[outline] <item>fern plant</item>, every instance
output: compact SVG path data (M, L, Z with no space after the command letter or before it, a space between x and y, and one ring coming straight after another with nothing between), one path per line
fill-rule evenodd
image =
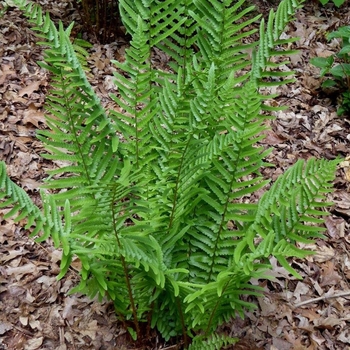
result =
M287 262L288 257L304 257L312 252L298 248L297 242L307 243L321 236L326 194L331 191L331 185L338 160L300 160L282 175L256 203L250 203L249 196L269 183L260 175L269 151L259 145L270 109L263 101L273 97L260 94L260 88L289 82L287 73L278 71L278 66L286 62L277 59L294 53L280 49L294 39L280 40L281 32L303 1L282 0L276 12L271 11L267 23L261 19L258 42L250 39L257 29L249 29L261 16L249 16L254 7L245 6L245 1L217 0L120 0L120 13L132 40L124 63L114 62L120 71L115 76L119 94L112 97L118 107L105 112L84 73L85 50L80 49L76 53L69 37L71 26L65 30L61 23L57 28L39 6L20 0L14 0L33 24L33 28L46 47L45 60L40 65L52 73L52 87L46 102L48 130L37 132L47 151L42 157L63 162L64 166L51 171L41 190L42 209L35 206L26 193L8 178L4 163L0 163L0 206L12 208L5 217L27 218L33 235L41 242L51 236L56 247L62 247L60 279L65 275L75 255L81 260L81 282L71 291L112 299L116 313L134 338L142 339L145 331L156 328L165 340L179 335L186 349L216 349L236 340L215 334L217 327L238 313L243 317L245 309L255 307L242 296L260 295L260 288L250 283L251 278L268 278L269 257L273 256L293 275L300 277ZM152 51L155 47L169 56L169 68L161 70L152 65Z

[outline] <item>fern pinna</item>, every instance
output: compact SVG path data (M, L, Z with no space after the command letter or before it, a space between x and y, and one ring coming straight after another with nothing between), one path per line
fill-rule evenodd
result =
M228 321L236 313L244 316L244 309L255 307L242 299L242 295L257 295L262 291L248 282L253 278L267 278L270 255L274 256L292 274L299 276L288 264L287 257L303 257L311 252L297 248L296 242L307 242L322 235L322 219L325 195L330 189L337 162L320 160L299 161L276 181L257 203L248 202L249 197L268 183L260 173L269 150L257 145L269 117L261 111L272 110L263 102L270 97L259 93L260 88L289 82L285 73L278 71L276 56L292 54L279 49L295 39L279 40L282 31L302 2L297 0L282 0L276 12L272 11L266 23L262 19L260 29L249 29L261 16L251 16L253 7L247 6L245 1L215 0L120 1L120 13L132 39L124 63L114 62L119 71L115 76L118 94L111 96L119 108L105 112L86 77L86 52L81 47L75 50L69 38L71 26L65 30L60 22L58 29L38 6L15 0L30 20L45 46L45 61L40 65L52 72L52 89L47 97L47 123L49 130L37 132L47 151L44 157L59 161L65 165L50 172L42 190L43 211L31 203L29 197L7 177L4 163L0 165L1 206L14 206L7 216L28 217L28 227L36 226L32 234L44 233L37 239L44 240L50 235L63 252L59 278L64 276L74 256L78 256L82 263L80 284L72 290L113 300L117 314L133 336L142 339L142 322L157 329L166 340L173 336L182 335L185 348L216 349L235 340L214 334L218 325ZM169 58L168 66L161 71L153 65L154 49L165 51ZM261 34L259 41L245 40L257 31Z

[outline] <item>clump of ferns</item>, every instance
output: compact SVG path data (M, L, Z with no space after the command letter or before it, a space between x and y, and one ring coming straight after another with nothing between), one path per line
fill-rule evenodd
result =
M241 296L259 296L262 289L249 282L253 279L268 278L271 255L294 277L301 277L288 263L289 256L302 258L311 252L299 248L297 242L307 243L321 236L326 194L331 191L331 185L338 160L331 161L311 159L307 162L300 160L277 179L255 204L247 199L261 192L270 183L260 175L270 151L260 146L268 117L265 112L275 110L264 102L273 97L260 94L262 88L290 82L290 72L279 71L274 59L283 53L274 48L290 44L294 39L280 40L281 32L303 1L282 0L276 12L272 10L267 21L261 20L258 42L243 43L257 31L250 28L261 16L248 16L253 9L242 0L233 3L228 0L136 1L120 0L120 15L132 38L124 63L114 62L119 71L115 76L119 96L111 96L119 108L105 112L85 75L86 52L80 48L78 56L69 38L72 25L65 30L61 23L57 28L38 6L14 0L33 24L33 28L48 48L41 66L52 73L53 87L47 97L47 130L38 132L38 137L44 144L47 151L45 158L63 162L64 166L50 171L50 177L42 187L43 210L34 205L26 193L7 177L4 162L0 166L0 206L14 205L6 217L27 218L40 242L51 236L55 245L62 248L61 270L58 279L65 275L75 257L81 261L80 282L71 292L82 292L91 297L108 297L113 301L116 313L134 339L142 340L144 327L157 330L166 341L173 337L181 337L184 347L192 349L217 349L236 340L215 333L218 326L256 306ZM153 49L161 50L169 57L168 66L163 70L156 69L152 63ZM286 57L293 51L283 51Z

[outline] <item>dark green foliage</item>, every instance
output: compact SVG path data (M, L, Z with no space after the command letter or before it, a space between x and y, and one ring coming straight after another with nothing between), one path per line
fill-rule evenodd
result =
M338 7L339 7L345 3L345 0L332 0L333 3ZM323 5L327 5L325 4L329 3L330 0L319 0L319 2Z
M340 103L338 110L338 115L341 115L350 113L350 36L350 26L339 27L338 30L330 33L327 37L328 41L334 38L340 38L342 45L341 49L337 55L326 57L317 57L310 60L311 63L317 67L322 68L320 73L321 77L326 77L322 84L323 89L330 89L328 88L338 89L339 95L341 96Z
M72 290L113 300L117 314L134 337L142 338L141 322L157 329L164 338L181 335L185 346L194 349L216 349L235 341L214 333L218 325L228 321L237 313L243 317L245 309L255 306L241 297L259 295L261 289L249 283L252 278L266 278L270 267L269 257L273 255L291 273L298 276L286 261L288 257L303 257L310 253L297 247L296 242L309 242L323 235L321 227L325 195L330 190L337 162L320 160L299 161L276 181L257 203L249 203L250 196L268 183L261 175L265 157L270 152L257 144L266 128L265 100L270 97L259 94L259 88L288 82L284 73L279 72L275 57L284 54L274 48L294 41L278 39L283 29L302 1L283 0L276 13L272 11L267 22L261 21L259 42L247 41L256 30L250 28L260 17L249 18L252 7L244 8L244 1L193 0L169 1L121 0L120 7L125 26L133 38L124 63L114 62L120 70L116 77L119 94L112 97L120 108L105 113L84 74L84 51L80 51L80 61L69 39L70 28L64 31L61 24L57 30L48 16L42 16L40 7L17 3L34 24L34 28L48 48L42 65L53 74L53 88L47 97L48 123L50 130L38 133L48 152L46 158L59 160L67 165L53 171L42 189L43 211L35 207L24 192L8 179L3 162L0 167L0 195L3 200L2 206L15 205L9 215L28 216L30 226L36 226L35 234L42 230L41 240L51 236L55 244L63 249L60 278L64 276L74 256L78 256L82 264L80 284ZM159 70L152 65L152 51L156 47L170 56L169 69Z

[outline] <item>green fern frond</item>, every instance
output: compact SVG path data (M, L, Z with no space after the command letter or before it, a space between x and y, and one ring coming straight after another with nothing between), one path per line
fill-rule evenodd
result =
M47 109L52 115L47 117L47 123L51 131L38 131L38 138L46 144L46 149L51 153L43 155L45 158L62 162L67 165L53 171L52 175L59 176L71 171L71 176L65 179L53 178L46 184L46 188L55 189L68 188L65 198L74 199L77 194L77 188L91 185L103 178L108 182L113 178L118 167L118 162L111 162L115 157L112 145L116 136L109 120L92 88L86 78L81 60L85 62L86 52L80 48L78 56L69 38L72 25L64 31L61 22L58 30L46 14L45 18L36 6L31 6L27 9L26 14L36 26L32 29L37 31L43 39L47 39L41 43L50 48L45 51L45 62L40 65L53 73L52 89L47 99Z
M229 344L234 344L240 339L236 338L233 338L225 335L215 334L213 335L207 339L201 336L198 336L194 338L191 344L188 348L188 350L219 350L226 346L231 345Z
M122 65L114 60L115 65L129 75L129 80L120 74L115 74L116 78L116 83L119 89L120 98L113 96L114 101L126 111L122 113L112 110L111 114L116 126L122 133L127 142L120 144L120 152L124 154L134 162L137 168L141 169L144 165L149 163L153 159L147 156L152 150L150 143L149 124L159 110L154 97L154 91L152 90L153 78L151 67L151 51L147 35L145 34L147 30L147 25L139 16L131 46L126 53L126 60ZM140 164L142 158L144 163Z
M19 222L20 220L27 219L26 229L33 229L31 236L35 236L45 227L46 220L39 208L32 202L30 198L24 190L11 181L7 175L5 164L2 160L0 163L0 208L12 208L2 217L5 219L13 217L15 222Z
M284 40L280 40L281 35L286 26L290 21L296 10L301 7L304 0L283 0L275 13L272 9L270 12L266 28L265 23L263 19L260 24L260 37L258 49L254 53L253 57L252 74L251 79L257 83L261 87L282 85L294 81L294 79L282 79L293 75L293 71L285 72L273 72L277 67L287 63L286 61L275 63L276 57L281 56L292 55L298 51L288 50L284 51L281 49L277 51L275 47L286 45L295 42L298 38L292 38ZM269 81L269 79L274 78L279 78L274 81Z
M326 215L326 213L320 213L320 208L326 206L325 199L325 194L329 192L338 160L327 162L323 160L310 159L305 165L304 161L300 160L275 182L268 192L266 192L260 200L258 209L255 214L255 220L249 227L245 228L245 237L238 245L235 252L235 260L237 264L242 258L242 253L249 248L253 253L256 249L253 240L257 233L266 240L271 234L272 229L275 244L283 239L290 243L299 242L309 243L310 238L319 238L324 236L319 233L325 230L315 225L324 221L314 217L315 214L320 215ZM272 253L268 249L264 254L268 255ZM296 250L292 252L295 254Z
M216 139L219 143L216 148L221 150L217 155L212 155L210 169L202 176L207 188L211 189L210 193L203 195L201 201L195 208L196 214L200 220L188 232L191 246L189 264L198 270L195 274L197 284L204 275L207 281L213 278L226 267L230 258L230 251L238 243L231 239L234 233L227 228L227 223L231 220L241 222L254 222L254 215L246 210L246 206L242 206L236 199L249 195L266 184L260 176L255 176L248 180L243 180L247 175L258 174L266 153L260 149L253 146L257 136L262 128L260 118L260 98L256 95L253 85L246 85L239 100L232 104L232 112L227 107L222 110L228 109L226 118L218 126L222 123L227 133ZM237 125L238 130L233 131L229 124ZM256 103L253 101L257 96ZM215 114L215 106L213 109Z
M247 50L253 47L255 43L244 45L241 40L248 37L256 31L255 28L247 32L242 32L241 30L260 18L260 15L254 17L247 20L240 21L246 15L251 12L254 8L253 6L238 10L244 2L244 0L238 1L234 6L230 0L222 1L210 0L210 4L202 1L194 1L197 11L189 10L190 15L201 25L198 37L198 45L200 50L197 55L203 57L202 64L206 62L214 62L221 77L218 81L220 87L225 82L229 75L236 74L250 64L248 59ZM231 23L235 23L234 27Z

